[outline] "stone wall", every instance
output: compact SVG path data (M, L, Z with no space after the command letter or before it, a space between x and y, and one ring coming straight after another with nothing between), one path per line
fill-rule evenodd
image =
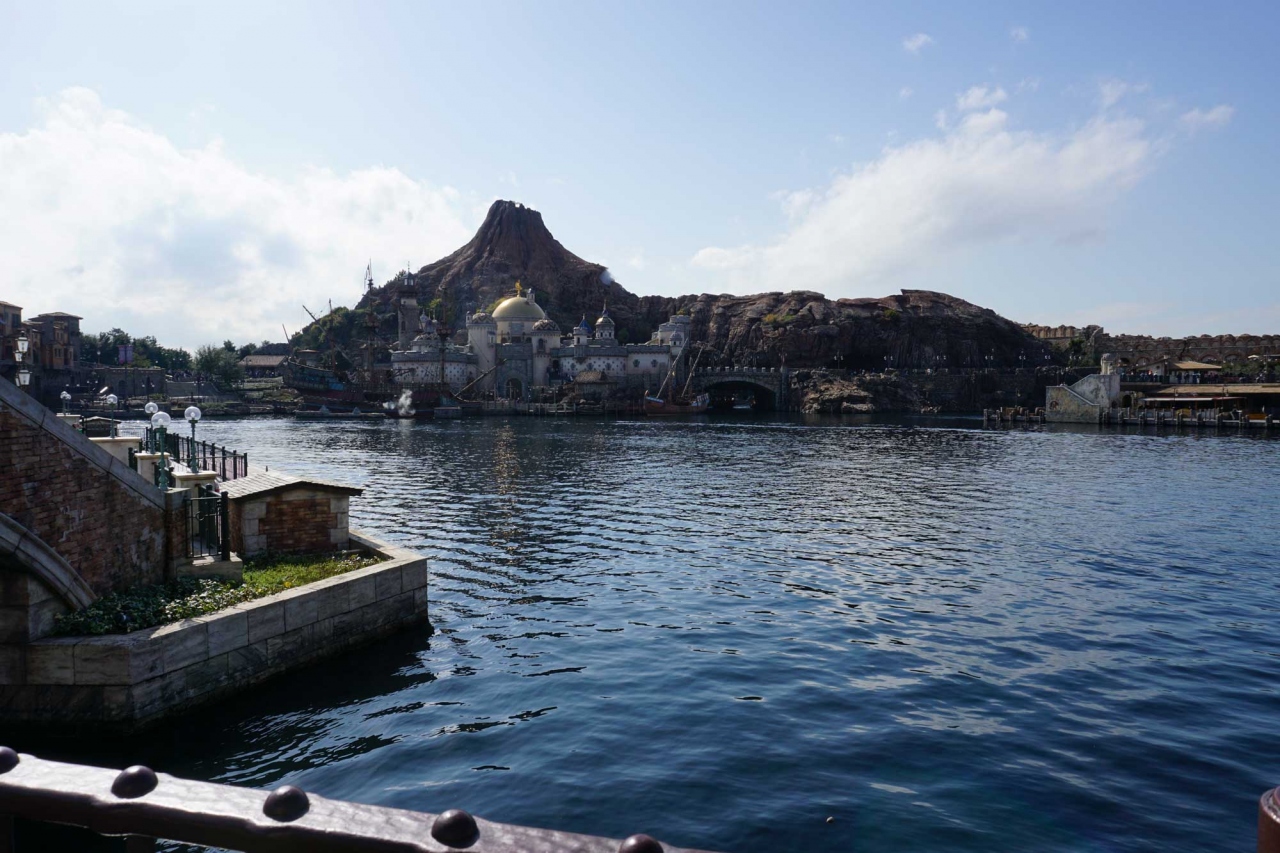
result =
M1280 356L1280 335L1206 335L1182 338L1100 334L1092 341L1095 358L1107 353L1127 361L1129 369L1138 369L1164 359L1194 360L1220 364L1229 361L1245 361L1250 356Z
M1120 377L1116 374L1096 374L1085 377L1071 386L1062 385L1046 388L1045 413L1048 422L1098 423L1105 411L1117 405L1120 391Z
M415 553L352 534L357 543L390 559L385 562L233 607L217 613L128 634L43 639L22 647L26 658L7 664L22 680L0 687L0 725L20 723L65 726L69 724L126 729L248 687L272 676L428 618L428 576L426 559Z
M60 421L56 415L8 382L0 382L0 511L45 543L72 567L97 595L163 580L183 537L168 535L167 527L183 524L181 499L168 498L119 460Z
M348 518L349 496L309 487L299 487L233 500L231 507L231 549L245 558L267 553L318 553L348 548L349 542Z

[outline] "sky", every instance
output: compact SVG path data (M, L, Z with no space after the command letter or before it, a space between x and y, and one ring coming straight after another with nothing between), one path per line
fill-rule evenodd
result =
M608 266L621 284L639 295L814 290L833 298L879 296L916 288L948 292L1025 323L1103 325L1108 331L1160 335L1280 333L1280 251L1276 237L1280 130L1280 4L1256 2L1009 3L481 2L63 3L0 1L0 296L32 314L62 310L81 315L87 332L118 327L177 346L283 339L316 312L359 299L366 262L379 283L448 254L469 240L492 200L505 197L538 209L555 236L576 255Z

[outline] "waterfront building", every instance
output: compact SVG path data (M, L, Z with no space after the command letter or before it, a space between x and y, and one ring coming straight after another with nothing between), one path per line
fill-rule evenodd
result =
M582 379L600 385L657 389L689 340L689 317L671 317L647 343L625 345L617 339L616 324L605 305L593 325L586 317L566 335L538 303L533 290L524 291L518 284L516 294L499 302L491 312L479 311L467 316L464 342L440 341L435 320L420 312L413 321L404 315L418 311L416 300L401 298L398 303L402 338L408 329L421 333L392 353L393 376L402 387L439 383L443 363L446 382L456 391L473 384L473 394L528 401L534 388L554 387Z
M393 352L391 356L392 374L397 384L403 387L439 386L442 380L457 392L477 378L478 358L465 347L454 344L439 335L439 327L435 320L422 313L411 327L418 332L404 349ZM402 320L401 329L405 329L406 325Z

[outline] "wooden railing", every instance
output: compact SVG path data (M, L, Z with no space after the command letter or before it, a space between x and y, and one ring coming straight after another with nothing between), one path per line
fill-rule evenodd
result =
M106 836L125 836L127 853L154 851L156 838L250 853L443 853L465 849L473 853L696 853L667 846L643 833L619 840L490 822L456 809L436 814L364 805L324 798L288 785L266 791L180 779L137 765L121 771L45 760L0 746L0 853L27 853L15 847L14 820L78 826Z

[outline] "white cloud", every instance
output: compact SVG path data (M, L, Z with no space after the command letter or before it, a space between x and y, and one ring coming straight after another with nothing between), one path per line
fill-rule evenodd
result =
M998 86L993 89L985 85L972 87L964 93L957 96L957 107L961 112L986 109L993 107L1007 100L1007 94L1003 88Z
M1193 133L1203 129L1215 129L1223 127L1230 122L1236 110L1233 106L1222 104L1207 110L1196 108L1181 115L1179 121L1186 130Z
M1029 41L1030 36L1028 27L1023 26L1013 26L1009 32L1010 38L1016 43L1025 43Z
M23 133L0 133L0 255L6 262L5 297L32 312L62 310L82 315L87 332L119 326L138 334L153 334L165 344L191 347L208 342L280 339L282 319L295 331L303 301L312 309L332 298L335 304L354 304L361 292L361 271L370 257L381 282L407 259L437 258L468 240L473 207L454 190L417 181L394 168L373 167L342 174L310 167L287 181L251 172L224 152L220 143L186 151L123 112L106 108L92 90L74 87L41 104L42 122Z
M924 33L918 33L904 39L902 45L905 50L913 54L918 54L924 48L934 44L934 39L930 36Z
M1145 93L1149 90L1149 85L1145 83L1134 84L1123 80L1113 78L1102 81L1099 85L1099 104L1104 109L1110 108L1129 95Z
M912 88L907 86L903 86L899 91L899 98L903 100L909 99L914 93Z
M1027 77L1019 81L1015 88L1015 93L1020 93L1029 91L1034 92L1038 90L1041 80L1037 77Z
M638 271L644 270L647 265L646 257L643 251L638 251L628 258L627 263L629 267Z
M1102 232L1110 205L1144 175L1156 153L1140 119L1099 115L1073 132L1058 134L1010 130L1008 116L998 109L970 113L940 136L885 149L877 159L838 177L812 199L779 237L767 244L703 248L691 262L739 292L812 288L838 296L861 295L882 291L885 277L935 265L957 251L1010 239L1047 239L1070 242Z

